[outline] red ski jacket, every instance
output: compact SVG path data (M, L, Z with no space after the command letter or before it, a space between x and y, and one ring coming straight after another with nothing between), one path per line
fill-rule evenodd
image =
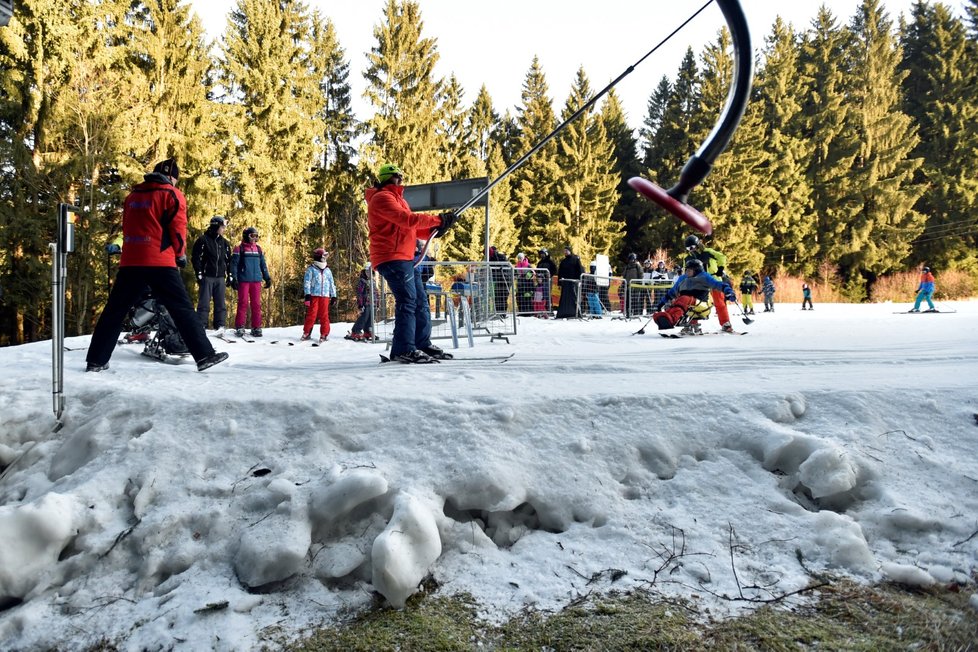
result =
M416 240L428 238L432 229L439 226L441 221L439 216L421 213L413 213L403 195L403 187L392 183L379 188L371 187L366 190L371 265L375 268L384 262L414 260Z
M170 183L168 178L160 174L145 174L145 182L135 185L125 200L123 214L123 246L119 267L135 266L158 267L176 267L176 258L186 254L187 206L183 193Z

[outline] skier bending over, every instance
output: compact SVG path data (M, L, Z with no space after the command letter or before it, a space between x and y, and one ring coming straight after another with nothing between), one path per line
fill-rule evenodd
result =
M712 291L720 291L727 300L734 301L735 296L730 284L719 281L711 275L704 272L703 264L699 259L691 258L686 261L684 273L677 278L674 284L656 306L656 311L653 315L653 319L660 330L670 329L674 327L690 308L697 303L706 301Z

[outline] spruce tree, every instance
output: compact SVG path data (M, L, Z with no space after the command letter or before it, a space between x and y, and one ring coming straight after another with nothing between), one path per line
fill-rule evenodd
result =
M913 261L943 268L958 266L970 269L978 269L978 234L975 230L975 213L978 207L978 177L974 170L974 157L978 149L975 126L978 121L978 103L975 90L974 62L969 56L965 28L961 21L952 16L945 5L919 2L913 6L912 21L906 28L903 35L904 109L914 120L919 130L920 141L912 154L924 160L914 180L927 186L914 208L927 218L925 229L914 242Z
M767 218L778 193L770 181L772 156L764 146L765 126L763 119L764 104L754 101L749 104L737 130L725 151L718 156L708 177L690 194L689 202L711 220L714 229L710 246L724 252L731 270L756 269L762 261L763 239L759 234L759 227ZM701 58L700 109L694 116L691 131L698 143L704 141L725 106L733 74L732 39L724 27L715 42L707 46ZM673 242L677 250L689 227L674 217L671 224L675 234Z
M764 185L769 203L756 218L758 237L755 246L761 246L769 261L776 260L790 272L808 275L818 269L818 259L815 214L812 209L812 190L805 173L813 152L814 142L803 135L802 103L807 82L801 70L798 39L791 27L777 18L766 41L764 64L757 76L755 100L762 111L764 132L762 146L769 156L763 172Z
M653 148L662 124L664 113L672 93L672 86L667 76L663 76L647 102L647 111L640 131L643 163L647 168L651 168L653 164L652 159Z
M375 169L377 165L389 162L398 164L407 172L409 183L416 184L444 180L439 165L439 154L444 148L444 142L438 132L438 125L443 118L439 100L442 94L443 81L435 76L434 69L439 58L435 39L422 37L423 25L419 4L408 0L387 0L382 24L373 28L377 43L368 55L368 67L364 74L368 84L365 95L375 110L374 116L366 122L370 141L363 149L364 160Z
M847 54L851 84L847 129L857 136L860 146L850 177L853 182L843 202L854 208L854 215L845 228L844 239L850 243L850 250L841 259L847 292L852 298L864 298L872 283L881 273L900 268L910 253L912 241L922 232L924 217L912 209L925 188L912 180L922 161L911 154L920 140L909 116L902 112L901 85L906 73L899 71L902 54L893 32L892 24L877 0L864 0L851 23L852 42Z
M851 38L850 32L839 26L835 18L826 7L822 7L802 40L800 60L803 78L806 84L802 105L802 134L814 147L806 172L812 195L813 208L817 222L817 249L823 262L835 266L853 250L846 232L849 224L855 220L860 206L847 199L853 191L854 182L850 175L861 146L858 135L850 126L850 82L845 57Z
M225 179L238 204L230 213L235 228L230 240L236 241L242 227L255 225L263 235L262 246L268 260L271 275L279 281L275 295L277 302L269 305L271 324L286 311L286 297L297 294L296 281L286 282L297 277L301 264L294 256L294 240L314 219L313 170L319 160L312 144L322 131L317 117L322 105L319 82L310 63L310 17L303 3L274 0L238 0L223 38L220 80L227 93L228 120L225 126Z
M451 180L466 179L480 175L484 169L484 159L477 158L477 145L475 141L475 135L471 130L469 124L471 113L463 104L464 92L455 75L451 75L444 89L441 115L442 119L438 130L440 139L444 146L440 153L441 168L440 177Z
M683 166L699 145L697 138L698 115L700 111L700 79L695 55L689 47L680 65L677 76L661 114L654 138L647 150L645 162L650 180L665 189L671 187L678 179ZM647 200L644 214L645 232L642 240L650 250L679 246L684 236L684 225L667 212Z
M557 138L558 148L556 160L560 171L557 200L561 210L561 219L548 224L539 240L527 242L533 248L545 242L562 241L571 243L574 251L587 260L595 253L608 254L618 247L621 236L621 225L611 219L617 200L618 176L615 172L613 163L614 145L608 136L601 118L591 107L569 123ZM593 95L584 68L579 68L561 116L564 122L590 100Z
M524 247L535 249L541 246L553 248L557 244L547 239L548 234L554 235L553 227L561 217L561 210L557 198L557 181L562 174L557 159L557 144L554 138L537 151L517 170L511 174L512 195L510 211L513 215L519 236L519 241ZM525 155L555 128L556 124L545 75L535 56L525 79L516 124L518 129L513 150L515 159Z
M643 251L638 240L645 200L627 185L628 179L642 175L644 171L637 152L637 140L633 130L628 126L626 116L613 89L608 94L601 108L600 119L606 133L613 145L612 159L617 182L617 191L618 197L611 219L622 231L621 248L614 253L623 261L627 260L628 253Z

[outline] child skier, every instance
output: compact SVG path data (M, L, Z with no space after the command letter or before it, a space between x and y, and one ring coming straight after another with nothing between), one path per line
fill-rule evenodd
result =
M689 258L686 262L684 272L676 280L674 284L656 306L656 311L652 317L660 330L672 329L686 313L691 308L697 303L706 301L712 291L718 291L728 300L736 300L733 291L729 284L719 281L713 276L705 272L702 261L696 258ZM722 332L729 332L725 328Z
M744 276L740 285L740 289L742 297L744 315L751 315L755 314L753 300L753 296L757 289L757 284L752 275L748 271Z
M909 312L919 312L921 303L925 300L927 301L929 308L926 312L937 312L932 300L932 297L935 290L935 279L929 267L923 267L918 287L916 290L917 294L914 307Z
M812 295L811 290L807 284L803 284L803 299L802 310L806 310L806 304L809 310L813 310L812 299L811 300Z
M327 341L330 332L329 309L330 298L336 298L336 289L333 277L326 260L328 255L323 248L316 248L313 253L313 261L307 268L304 276L303 287L305 298L305 304L307 308L301 340L310 340L313 327L318 319L320 325L320 343Z
M765 276L762 287L762 291L764 298L764 306L765 304L764 312L774 312L774 296L776 289L773 281L770 276Z
M372 280L372 271L370 262L367 262L360 274L356 288L357 306L360 311L359 315L353 326L352 332L345 338L356 341L365 341L369 342L373 340L372 328L373 324L373 306L379 303L380 299L379 290ZM373 300L371 303L371 288L373 288Z

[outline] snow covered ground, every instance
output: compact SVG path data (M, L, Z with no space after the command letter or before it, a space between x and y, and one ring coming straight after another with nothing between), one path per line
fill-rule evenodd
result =
M869 581L889 578L916 584L970 582L978 566L978 301L941 305L955 314L893 314L907 305L818 305L811 313L781 303L774 314L758 314L746 337L718 335L672 341L655 335L631 336L643 322L522 320L510 344L481 340L457 356L516 352L509 362L454 362L433 366L377 365L382 346L344 341L345 323L323 347L288 346L300 328L266 329L263 343L216 343L231 359L202 374L192 364L166 365L138 355L142 345L119 346L106 373L83 373L87 336L67 340L65 426L53 434L49 342L0 349L0 536L0 649L81 649L102 639L124 641L122 649L247 650L278 629L294 634L370 604L375 590L400 605L428 571L444 593L470 592L489 617L502 617L524 608L557 609L582 593L640 586L692 599L717 615L741 606L717 596L768 598L799 590L823 569Z

